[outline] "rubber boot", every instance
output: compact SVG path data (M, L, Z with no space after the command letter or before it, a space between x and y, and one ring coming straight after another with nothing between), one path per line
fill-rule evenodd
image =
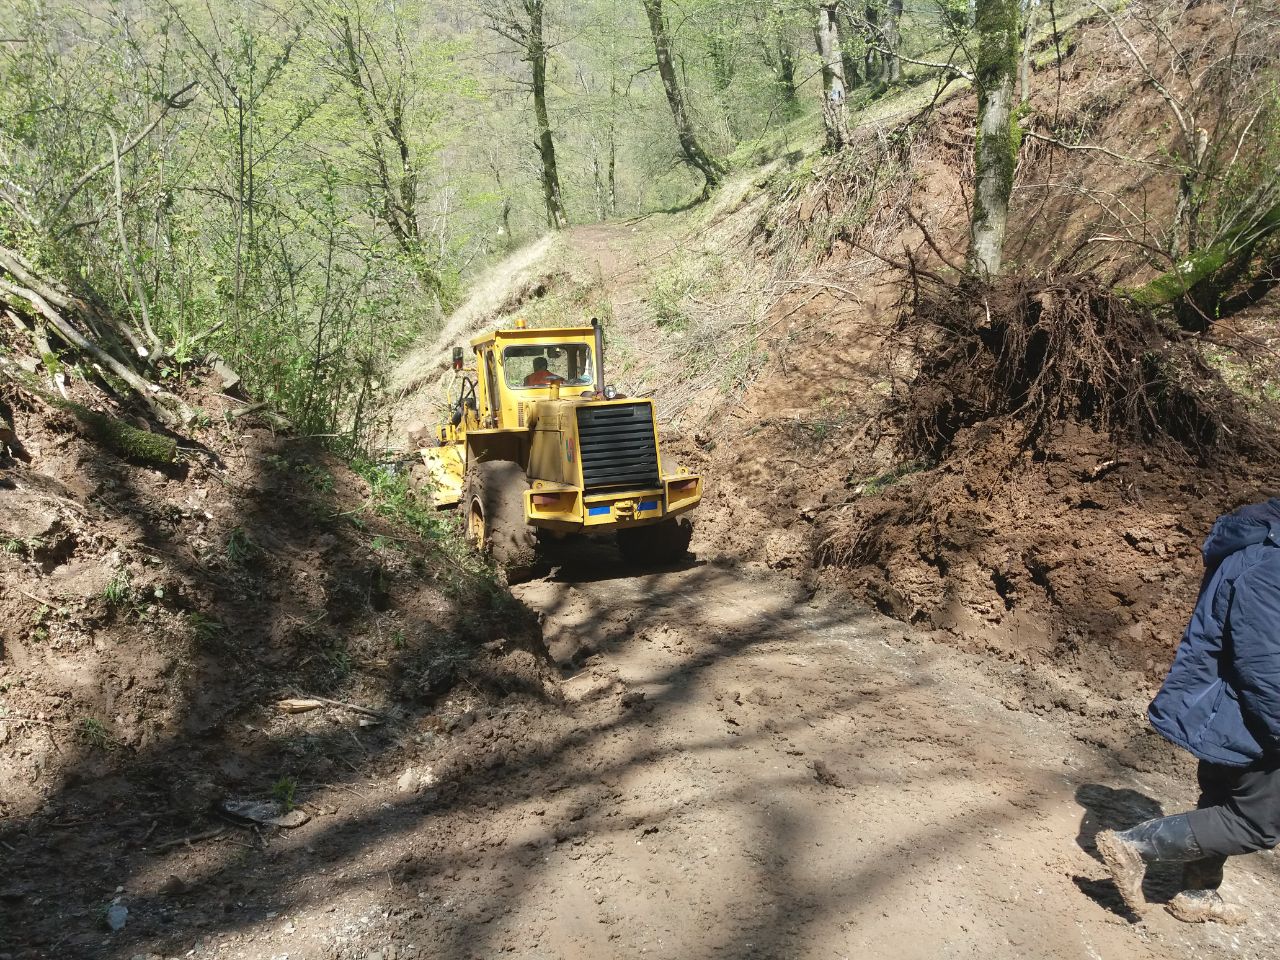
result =
M1242 906L1225 901L1217 890L1209 889L1181 891L1167 905L1168 912L1177 919L1189 923L1216 922L1228 925L1239 925L1245 923L1248 918L1247 912Z
M1186 863L1206 859L1192 833L1186 813L1144 822L1125 831L1102 831L1096 837L1097 848L1110 872L1125 904L1135 913L1141 915L1147 906L1141 890L1147 864L1158 861Z
M1177 894L1167 906L1168 911L1176 918L1185 922L1216 922L1232 925L1244 924L1248 913L1239 905L1226 902L1217 891L1222 882L1225 857L1208 857L1186 863L1183 870L1183 891Z
M1183 867L1182 876L1182 889L1190 891L1199 890L1216 890L1221 886L1224 876L1225 856L1207 856L1200 859L1186 862Z

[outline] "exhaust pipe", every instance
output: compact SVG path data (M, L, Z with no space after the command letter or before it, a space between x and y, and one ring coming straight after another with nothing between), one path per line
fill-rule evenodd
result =
M598 397L603 397L605 388L604 369L604 355L603 330L598 318L593 317L591 321L594 333L596 374L595 381L595 392Z

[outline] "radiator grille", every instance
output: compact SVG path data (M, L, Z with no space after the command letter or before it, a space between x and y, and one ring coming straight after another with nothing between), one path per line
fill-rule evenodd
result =
M651 406L645 403L603 406L590 406L577 408L580 453L585 491L619 488L646 488L660 485L657 454Z

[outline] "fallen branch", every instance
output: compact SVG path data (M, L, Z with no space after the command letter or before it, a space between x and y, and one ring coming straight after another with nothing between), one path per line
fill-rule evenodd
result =
M92 179L113 164L117 158L125 156L140 144L165 118L170 110L184 108L193 101L181 99L198 85L198 81L192 81L176 93L166 98L164 106L158 115L140 131L125 142L118 152L94 165L77 179L62 198L48 219L55 220L64 212L71 202Z
M151 345L149 355L146 349L135 344L135 348L141 356L155 356L164 354L159 340L155 333L150 320L150 312L145 287L129 245L124 220L122 176L120 166L120 155L115 131L108 127L108 132L111 141L114 164L114 179L116 206L116 222L123 255L128 265L130 274L139 303L143 330Z
M1181 171L1182 167L1160 161L1134 157L1118 153L1102 146L1083 144L1073 144L1030 130L1023 130L1023 136L1038 140L1069 151L1088 152L1096 152L1120 161L1137 164L1148 165L1170 170Z
M390 715L358 705L303 693L294 687L293 692L299 699L316 701L328 705L346 709L350 711L390 722L394 719Z
M30 599L47 607L51 610L57 609L56 604L33 594L21 588L17 588L18 592Z
M177 838L157 844L154 848L157 851L163 850L182 845L189 845L206 840L215 838L223 834L227 828L224 827L185 837Z
M180 398L164 392L96 344L88 339L38 292L0 278L0 292L21 298L33 306L51 325L64 341L87 354L122 380L140 396L160 419L172 425L191 423L195 414Z
M297 714L307 712L321 708L325 705L322 701L311 699L288 698L277 702L277 707L281 712L289 714Z

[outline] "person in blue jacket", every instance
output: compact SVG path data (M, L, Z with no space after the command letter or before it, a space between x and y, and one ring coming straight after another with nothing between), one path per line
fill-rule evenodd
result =
M1189 921L1243 922L1244 908L1224 901L1218 891L1226 858L1280 845L1280 497L1219 517L1203 547L1205 573L1197 603L1167 678L1148 710L1150 722L1161 735L1199 758L1198 777L1201 794L1195 811L1147 821L1127 830L1099 832L1096 844L1126 903L1139 915L1146 906L1141 888L1146 865L1154 861L1183 862L1183 889L1167 907L1174 916Z

